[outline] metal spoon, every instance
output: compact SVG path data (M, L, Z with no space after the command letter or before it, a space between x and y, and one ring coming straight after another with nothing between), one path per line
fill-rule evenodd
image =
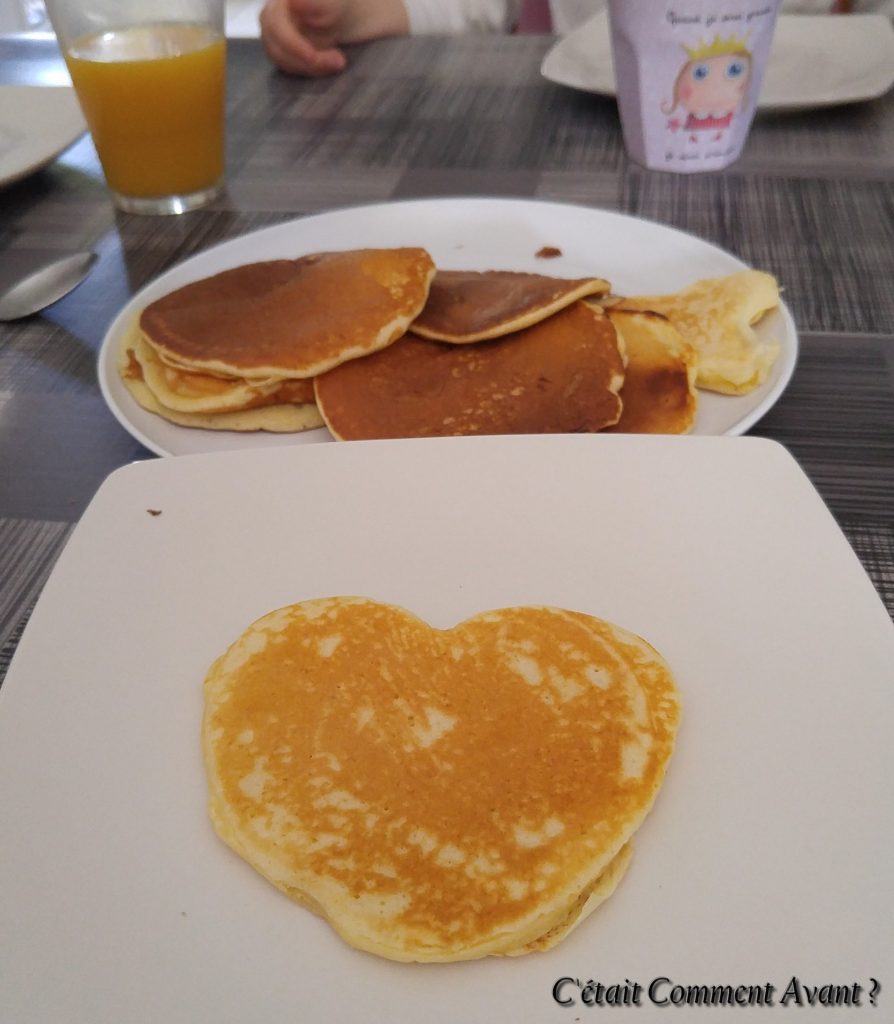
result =
M84 280L98 257L93 252L81 252L60 257L54 257L35 266L33 262L25 268L20 265L13 269L7 257L7 267L0 266L0 321L13 321L35 313L63 297Z

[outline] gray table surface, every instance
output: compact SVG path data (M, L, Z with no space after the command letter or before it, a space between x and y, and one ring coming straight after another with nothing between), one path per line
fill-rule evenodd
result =
M86 283L42 314L0 328L0 680L5 673L24 625L61 548L104 477L124 463L153 456L128 435L106 408L97 386L96 356L108 324L130 296L163 270L216 242L299 215L365 202L440 195L495 195L567 201L632 214L688 230L777 275L797 322L803 348L788 391L751 433L776 439L792 452L826 501L893 615L894 602L894 94L861 104L757 119L742 160L723 173L682 177L645 171L625 158L614 101L557 86L541 78L538 67L552 40L543 36L389 40L350 49L350 70L324 82L290 79L272 70L255 40L230 43L228 110L228 189L212 207L180 217L148 218L114 212L88 135L48 168L0 191L0 258L26 258L49 251L92 247L101 257ZM60 68L58 52L50 41L0 39L0 83L38 83Z

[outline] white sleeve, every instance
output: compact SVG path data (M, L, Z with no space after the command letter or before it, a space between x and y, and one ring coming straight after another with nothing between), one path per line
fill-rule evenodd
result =
M548 0L552 19L553 30L556 35L564 35L574 30L607 7L606 0Z
M403 0L408 16L411 35L441 34L459 34L465 32L506 32L510 30L518 17L521 0Z
M781 11L785 13L812 14L828 14L832 6L832 0L782 0ZM883 13L891 16L894 12L894 0L855 0L852 7L853 13Z
M785 13L824 14L828 14L832 5L832 0L783 0L781 7L781 11Z

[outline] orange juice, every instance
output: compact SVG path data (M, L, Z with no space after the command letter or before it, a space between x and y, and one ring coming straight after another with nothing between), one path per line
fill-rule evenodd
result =
M147 198L189 194L213 187L224 175L225 40L206 26L183 24L155 24L104 32L76 40L67 48L66 61L110 188L123 196Z

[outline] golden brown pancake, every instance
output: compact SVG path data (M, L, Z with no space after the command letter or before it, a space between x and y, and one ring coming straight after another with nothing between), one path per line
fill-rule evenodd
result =
M371 249L309 255L295 260L273 260L238 267L187 285L151 303L141 314L140 327L145 338L167 363L192 370L253 380L277 377L308 378L343 361L376 351L400 337L424 305L435 268L427 252L419 248Z
M315 379L317 405L332 434L339 439L439 436L454 435L597 431L618 420L621 412L620 389L623 382L623 365L614 328L602 312L578 302L548 319L501 339L465 346L449 345L409 335L380 353L339 366Z
M401 608L362 598L337 597L294 604L259 618L214 664L206 677L203 737L211 819L220 837L253 867L298 902L324 917L349 944L394 960L447 961L517 953L558 941L614 885L626 865L625 847L649 811L663 779L680 718L677 690L669 667L644 640L601 619L552 607L509 608L477 615L448 630L435 629Z
M496 338L535 324L586 296L606 294L609 290L609 283L599 278L565 280L537 274L503 271L472 272L439 270L434 278L425 307L413 323L412 332L420 336L452 343L467 343Z
M621 393L623 408L620 420L606 430L614 432L679 434L689 432L695 421L698 399L695 387L696 363L694 350L682 338L667 318L655 313L628 310L620 305L607 308L607 315L621 338L626 356L625 378Z
M123 383L133 398L143 409L178 425L197 429L228 430L243 432L263 431L278 433L298 432L323 426L323 421L314 402L304 400L307 382L296 382L300 394L296 393L290 381L283 382L277 394L258 399L256 405L219 412L187 412L170 408L161 402L145 381L142 366L136 357L133 346L125 344L119 352L118 369Z
M624 305L628 308L658 312L669 318L684 339L694 347L697 355L697 387L730 394L747 393L762 384L778 355L779 343L763 341L752 328L766 313L779 305L779 289L776 280L768 273L752 270L745 270L722 277L702 280L675 294L625 298Z
M288 402L315 403L312 379L249 381L242 378L223 377L173 367L161 361L156 351L137 333L129 339L129 348L140 365L144 382L161 405L173 411L188 413L222 413Z

